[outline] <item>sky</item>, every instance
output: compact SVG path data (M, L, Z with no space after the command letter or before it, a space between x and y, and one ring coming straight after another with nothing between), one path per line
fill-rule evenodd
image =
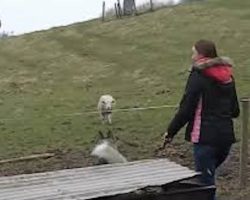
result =
M4 31L9 32L13 31L15 35L41 30L48 29L52 27L66 25L71 24L77 22L84 21L99 17L101 13L102 9L102 4L103 0L0 0L0 18L2 23L2 27L0 28L0 32ZM106 4L106 9L113 7L116 0L105 0ZM136 0L136 4L139 5L146 2L149 2L149 0ZM170 0L152 0L158 2L166 2ZM177 3L181 0L171 0ZM123 1L121 0L121 4Z

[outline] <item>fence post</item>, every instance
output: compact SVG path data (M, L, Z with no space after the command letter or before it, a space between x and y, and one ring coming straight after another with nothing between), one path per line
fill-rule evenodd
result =
M116 18L119 18L117 5L118 4L114 3L115 13L116 14Z
M120 2L120 0L117 0L117 5L119 17L122 18L122 10Z
M134 3L135 15L137 15L137 8L135 0L132 2Z
M102 20L104 23L105 17L105 1L103 1L102 10Z
M153 7L153 0L150 0L150 9L152 12L154 8Z
M250 98L243 98L241 99L242 107L242 131L241 142L241 146L240 165L240 187L243 188L246 186L248 179L247 173L248 163L248 149L249 131L248 127L249 115L249 110Z

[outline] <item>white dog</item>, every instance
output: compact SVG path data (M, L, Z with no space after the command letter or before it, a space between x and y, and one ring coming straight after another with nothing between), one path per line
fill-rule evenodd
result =
M107 141L103 141L103 142L95 147L91 154L93 156L95 156L99 158L101 162L101 164L116 163L122 163L127 162L126 158L115 148Z
M116 145L115 144L115 140L113 134L109 131L106 137L104 135L101 131L99 131L100 142L96 145L94 149L91 153L91 156L97 157L99 162L98 164L104 164L119 163L123 163L127 162L127 160L118 150Z
M101 119L103 123L108 122L110 125L112 122L112 110L113 106L115 103L115 99L110 95L102 95L99 100L97 108L100 115Z

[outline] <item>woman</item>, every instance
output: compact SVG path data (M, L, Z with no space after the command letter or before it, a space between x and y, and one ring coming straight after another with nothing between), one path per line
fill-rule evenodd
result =
M201 40L196 42L192 49L193 53L192 57L193 63L191 72L187 82L185 92L181 101L179 109L169 125L166 133L165 134L165 143L171 142L173 138L182 127L187 123L185 138L187 140L194 144L194 158L196 171L200 171L202 174L199 180L206 185L215 185L215 171L217 167L221 165L228 155L232 144L235 142L235 138L232 118L235 118L239 116L239 108L233 75L232 74L232 63L229 58L218 57L215 45L213 42L205 40Z

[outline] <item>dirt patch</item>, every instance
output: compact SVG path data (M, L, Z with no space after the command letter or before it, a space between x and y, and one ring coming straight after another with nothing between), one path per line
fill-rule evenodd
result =
M217 176L216 183L218 196L220 197L219 200L248 200L250 196L250 187L245 188L244 190L240 189L239 184L240 180L239 179L239 168L240 164L239 155L240 147L238 143L232 147L230 154L227 159L217 170ZM177 162L177 163L188 167L193 169L194 163L192 156L193 150L191 145L187 143L182 143L175 145L170 145L165 149L157 152L156 157L166 157L173 161ZM250 171L249 176L250 178Z
M58 150L54 150L55 156L46 159L42 159L25 162L25 161L14 163L9 163L1 164L0 167L0 176L6 176L22 174L27 174L40 172L53 171L55 170L66 169L84 167L92 165L94 165L96 161L92 158L89 156L88 152L82 151L76 151L70 150L64 151Z

